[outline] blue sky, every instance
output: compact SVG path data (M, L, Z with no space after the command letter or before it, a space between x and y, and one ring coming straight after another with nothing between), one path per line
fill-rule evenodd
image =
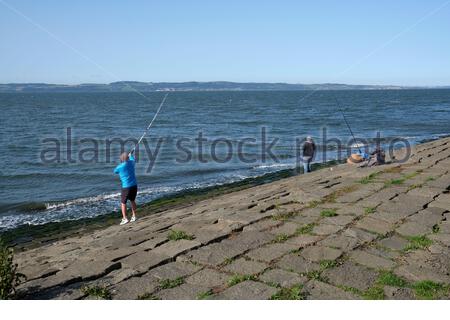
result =
M444 6L447 0L411 1L323 1L232 1L114 1L0 0L0 83L13 82L42 82L70 84L88 82L102 83L123 80L152 81L215 81L315 83L332 82L359 84L438 85L450 85L450 3ZM39 25L72 48L63 44L33 24ZM5 3L33 21L32 23L6 6Z

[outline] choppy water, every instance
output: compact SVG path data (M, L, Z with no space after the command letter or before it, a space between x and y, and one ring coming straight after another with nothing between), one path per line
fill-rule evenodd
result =
M345 142L351 137L336 104L335 97L340 101L355 135L362 138L374 138L379 130L383 138L404 137L413 143L450 134L450 90L418 90L384 91L319 91L314 93L302 91L294 92L174 92L169 94L166 103L152 129L147 143L153 151L159 138L164 139L153 170L147 174L148 160L141 147L141 157L137 170L140 191L138 199L141 203L173 192L225 183L295 166L295 137L315 136L317 144L321 145L322 128L328 128L328 136L342 138ZM16 93L0 95L0 158L2 165L0 169L0 230L15 227L22 224L36 224L95 216L107 213L118 208L120 186L117 177L112 174L119 152L118 144L111 151L112 163L105 162L105 138L138 138L151 119L164 93L146 93L148 100L134 93ZM211 149L212 139L228 138L233 148L231 161L224 163L212 162ZM193 160L186 163L176 163L175 158L185 158L186 154L175 147L180 138L195 139L200 130L208 141L204 143L203 159L208 163L202 163L194 140L183 142L183 147L189 147ZM58 138L63 143L61 161L57 163L43 163L40 158L41 152L53 144L42 142L46 138ZM77 152L93 144L81 142L83 138L99 139L100 162L79 162ZM261 126L267 127L268 143L274 138L280 138L273 150L279 158L279 162L261 159ZM244 163L237 158L237 143L244 138L256 139L255 146L246 145L244 149L245 157L257 159L256 163ZM71 145L75 162L71 163L66 160L66 127L71 127L74 140ZM226 143L217 143L217 158L225 159ZM327 155L328 159L336 157L336 149L330 146ZM84 158L91 158L87 152Z

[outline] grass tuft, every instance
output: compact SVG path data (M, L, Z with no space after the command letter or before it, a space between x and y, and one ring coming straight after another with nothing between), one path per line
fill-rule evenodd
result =
M303 300L305 299L305 295L302 291L302 285L296 285L290 288L282 288L269 299L273 300Z
M271 242L274 243L282 243L288 240L289 238L289 236L285 234L280 234L275 237L275 239Z
M139 295L137 299L140 300L161 300L161 299L157 297L152 294L148 293L146 293L142 295Z
M312 280L316 280L324 282L327 282L327 279L321 275L321 271L317 270L312 271L308 272L305 274L308 279Z
M358 186L356 185L350 185L337 190L327 195L322 199L321 203L335 203L338 197L345 195L345 194L353 192L358 189Z
M397 287L405 287L408 285L407 281L394 274L392 271L381 271L378 279L378 283L382 285L385 285Z
M416 171L411 173L410 173L403 176L403 179L406 180L416 177L419 173L420 175L420 171Z
M434 282L429 280L424 280L426 281L421 281L416 283L412 286L415 291L416 296L421 299L434 299L444 294L448 293L449 289L449 287L444 285L443 284Z
M177 287L183 284L184 283L184 279L181 277L179 277L175 279L165 279L160 281L159 287L162 289L168 289Z
M337 216L337 214L336 209L324 209L326 210L322 210L320 214L321 214L322 217L332 217Z
M376 208L374 207L365 207L364 210L365 214L371 214L375 212L376 210Z
M373 181L377 176L380 173L371 173L371 174L365 177L358 181L359 183L363 184L367 184L373 182Z
M347 292L349 292L357 296L358 296L362 295L361 291L353 287L345 286L341 285L336 286L342 289Z
M422 249L426 248L432 244L433 242L432 240L423 235L421 236L416 236L408 237L409 243L404 249L404 251L409 251L413 250Z
M81 288L82 293L91 297L94 297L106 300L110 300L112 298L111 295L110 291L105 287L99 286L85 286Z
M315 225L314 223L310 223L298 228L296 231L297 236L298 235L303 234L310 234L312 231Z
M226 258L222 264L223 266L231 264L235 259L236 258Z
M178 230L170 230L168 237L169 240L176 241L184 239L186 240L190 240L194 239L194 236L190 235L189 236L186 232Z
M320 266L322 270L323 270L335 267L337 266L337 262L333 260L323 260L321 261L320 262Z
M404 178L401 178L397 179L393 179L385 182L385 187L388 187L394 185L400 185L404 183L405 179Z
M252 275L241 275L235 274L229 279L228 284L229 287L233 286L241 282L249 280L256 280L256 276Z
M294 216L295 216L296 213L294 212L286 212L284 213L277 213L273 215L272 214L272 219L276 221L285 221Z
M197 300L205 300L210 298L213 294L212 290L209 290L198 294L197 296Z
M382 287L374 286L365 291L362 295L364 299L371 300L383 300L384 298L384 291Z

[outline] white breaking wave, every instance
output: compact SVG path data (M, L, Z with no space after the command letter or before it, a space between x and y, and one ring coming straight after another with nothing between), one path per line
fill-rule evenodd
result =
M70 206L86 204L96 203L100 201L113 200L120 199L121 192L115 192L117 193L106 194L88 197L80 198L54 203L46 203L46 210L58 209ZM139 194L142 195L163 194L183 190L183 187L159 187L155 188L148 188L139 190Z
M355 143L351 145L352 148L356 148L365 147L366 145L362 143Z
M281 168L294 167L294 165L293 164L277 163L278 164L261 165L259 165L252 168L255 169L266 169L277 168Z
M95 196L79 198L55 203L46 203L46 210L28 213L19 213L13 212L0 215L0 230L12 229L21 225L40 225L52 222L59 222L71 220L78 220L86 218L93 218L100 215L107 214L120 209L120 191L108 194L103 194ZM138 193L139 197L138 199L139 203L146 203L160 197L183 191L195 190L207 187L218 186L248 178L246 175L235 175L231 177L225 178L223 182L213 181L204 183L196 182L183 186L164 186L139 189Z
M54 203L46 203L46 209L48 210L57 209L65 207L74 205L85 204L105 200L118 198L120 195L120 193L112 193L114 194L110 194L94 196L90 197L82 198L60 202Z

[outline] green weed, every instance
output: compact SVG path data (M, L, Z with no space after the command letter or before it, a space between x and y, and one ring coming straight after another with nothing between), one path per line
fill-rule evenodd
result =
M392 286L397 287L406 287L408 283L403 279L394 274L392 271L381 271L378 279L378 283L384 285Z
M21 283L26 280L25 276L17 271L18 265L13 262L14 258L14 253L13 249L9 247L0 239L0 300L11 299L15 297L16 291L16 287Z
M157 297L152 294L146 293L137 297L138 300L159 300L161 299Z
M324 217L332 217L337 216L337 214L336 209L326 209L321 211L321 216Z
M383 288L376 286L374 286L365 291L362 295L364 299L371 300L383 300L384 298L384 292Z
M320 266L322 270L328 269L337 266L337 262L333 260L324 260L320 261Z
M184 283L184 279L181 277L179 277L175 279L167 279L161 280L159 286L161 289L165 289L174 288L183 284Z
M186 232L178 230L170 230L169 234L168 235L168 239L171 240L176 241L184 239L189 240L195 239L194 238L194 236L190 235L189 236Z
M212 290L207 290L209 291L203 292L197 295L197 300L205 300L210 298L213 294Z
M307 224L297 229L296 232L297 235L303 234L307 234L311 233L315 225L314 223L309 223L311 224Z
M275 237L275 239L271 242L276 243L280 243L284 242L289 239L289 236L285 234L280 234Z
M440 283L432 282L434 281L424 280L426 281L421 281L416 283L412 286L415 291L416 296L421 299L434 299L447 292L448 292L449 288L446 286Z
M371 214L375 212L376 210L376 208L374 207L368 207L364 208L365 215L366 214Z
M358 181L359 183L363 184L367 184L373 182L373 181L377 176L380 173L371 173L371 174L365 177Z
M409 251L414 250L427 248L429 246L434 242L425 236L423 235L421 236L416 236L408 237L409 243L405 248L404 251Z
M238 275L236 274L231 277L228 282L228 286L233 286L241 282L249 280L256 280L256 276L252 275Z
M282 288L276 293L271 297L271 300L301 300L305 299L305 294L302 293L302 285L296 285L290 288Z
M82 293L91 297L94 297L106 300L110 300L111 298L111 294L109 290L105 287L101 286L85 286L81 288Z

